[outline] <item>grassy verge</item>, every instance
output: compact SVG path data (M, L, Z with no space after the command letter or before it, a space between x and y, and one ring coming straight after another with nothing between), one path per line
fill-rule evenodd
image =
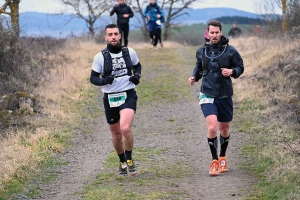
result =
M87 107L97 110L98 104L95 103L96 95L95 89L90 87L81 90L81 97L84 101L65 98L61 101L61 111L69 114L67 119L60 118L60 121L55 120L51 122L47 120L41 123L41 129L45 129L44 125L49 125L54 126L57 128L49 127L50 130L42 136L35 134L29 133L27 136L31 137L35 135L35 139L29 139L24 136L18 139L17 143L12 144L27 149L31 149L30 155L34 156L34 160L31 160L27 165L23 165L20 169L16 170L15 176L11 177L9 181L7 181L4 187L0 192L0 199L4 200L25 189L24 194L28 197L36 197L39 193L38 184L46 183L55 180L57 173L55 169L60 165L67 165L68 163L59 159L59 158L55 156L61 153L71 145L70 141L70 137L73 133L73 129L79 127L79 122L84 123L84 121L89 119L96 113L88 113ZM87 122L86 125L81 131L87 134L91 132ZM35 182L35 184L28 184L31 182Z
M254 45L252 50L248 49L244 46L240 44L245 60L245 77L239 80L235 83L236 87L235 104L236 106L234 124L240 132L244 132L250 135L250 139L247 144L243 149L243 153L247 156L248 161L242 165L246 169L256 174L260 180L259 184L255 186L253 194L248 197L248 199L298 199L300 195L300 174L298 169L300 165L299 155L300 151L299 144L300 140L299 123L299 113L297 113L299 106L299 64L297 50L300 43L294 42L283 41L274 37L273 40L257 40L252 43ZM277 43L276 50L270 52L262 46L269 46L271 49L275 40Z
M0 161L2 168L0 172L0 200L13 198L14 194L24 191L28 196L35 196L38 191L36 187L29 184L31 181L44 182L48 182L54 180L56 173L50 169L59 165L65 165L66 163L56 158L55 155L59 154L69 147L70 143L70 137L73 133L74 127L77 127L80 122L89 117L85 109L87 105L92 107L96 93L92 89L87 79L87 75L90 71L92 61L89 56L92 53L90 47L95 44L79 47L82 43L69 41L71 42L66 44L65 49L61 50L56 54L51 57L57 61L55 69L50 69L47 74L47 78L36 90L37 95L39 93L40 105L43 109L42 113L35 116L22 128L7 130L7 137L1 139L0 144L2 150L0 154ZM88 133L88 126L82 131ZM97 106L93 109L97 110Z

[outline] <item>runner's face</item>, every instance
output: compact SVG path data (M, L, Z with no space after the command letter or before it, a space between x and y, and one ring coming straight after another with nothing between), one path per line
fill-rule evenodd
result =
M208 33L211 43L214 44L218 43L220 41L222 34L222 32L219 27L210 25L209 27L209 31Z
M119 5L120 4L124 4L125 0L118 0Z
M150 0L151 5L152 4L155 4L156 2L156 0Z
M119 33L119 29L117 28L107 28L106 31L105 40L108 42L106 43L112 46L119 46L120 42L121 35Z

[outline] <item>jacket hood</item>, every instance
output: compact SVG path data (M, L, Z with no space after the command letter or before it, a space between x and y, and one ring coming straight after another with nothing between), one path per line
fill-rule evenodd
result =
M229 39L226 37L222 35L220 40L219 43L222 43L220 44L225 45L229 43Z

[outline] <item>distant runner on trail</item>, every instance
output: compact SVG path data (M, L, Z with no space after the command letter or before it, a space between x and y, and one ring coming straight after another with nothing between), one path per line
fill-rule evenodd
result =
M144 11L144 15L146 19L147 17L147 26L151 40L151 44L155 47L156 47L159 41L160 44L162 48L163 46L163 44L161 38L161 27L163 22L164 24L164 14L163 12L157 4L156 0L150 0L150 2L146 7Z
M222 35L222 26L220 22L216 20L210 20L207 27L210 41L199 47L196 53L196 64L191 77L187 79L190 86L192 86L203 77L199 97L199 103L207 124L208 133L207 135L208 143L212 156L212 160L209 171L209 174L214 176L227 171L228 167L226 157L225 155L230 137L229 128L230 123L233 117L233 100L232 102L233 89L231 77L237 78L244 72L244 66L242 58L236 49L232 46L228 44L229 40ZM217 132L219 128L220 134L220 145L221 147L219 157L218 156L218 143Z
M130 6L128 6L125 2L125 0L118 0L115 4L112 10L111 9L110 16L112 16L115 12L117 16L117 24L119 28L121 36L120 41L121 46L122 44L122 39L124 39L124 46L128 47L128 39L130 26L129 25L129 18L131 18L135 15L134 14Z
M90 78L91 83L98 86L102 86L103 98L106 119L112 134L112 142L120 161L119 166L119 174L123 176L129 173L132 177L138 173L137 168L133 161L132 157L133 143L132 124L136 108L138 97L135 90L136 85L138 85L141 74L142 67L134 49L121 46L120 41L121 36L117 25L114 24L110 24L105 27L105 39L107 42L107 47L103 50L95 55Z
M237 38L241 36L242 34L242 30L239 28L237 23L235 22L234 22L231 29L229 30L228 35L229 38Z

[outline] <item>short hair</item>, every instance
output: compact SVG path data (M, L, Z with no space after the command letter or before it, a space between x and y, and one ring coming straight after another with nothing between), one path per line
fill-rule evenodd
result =
M209 26L211 25L212 26L219 27L221 32L222 30L222 25L219 21L215 20L210 20L207 25L207 30L209 30Z
M105 31L105 33L107 29L117 28L119 27L115 24L108 24L107 26L106 24Z

